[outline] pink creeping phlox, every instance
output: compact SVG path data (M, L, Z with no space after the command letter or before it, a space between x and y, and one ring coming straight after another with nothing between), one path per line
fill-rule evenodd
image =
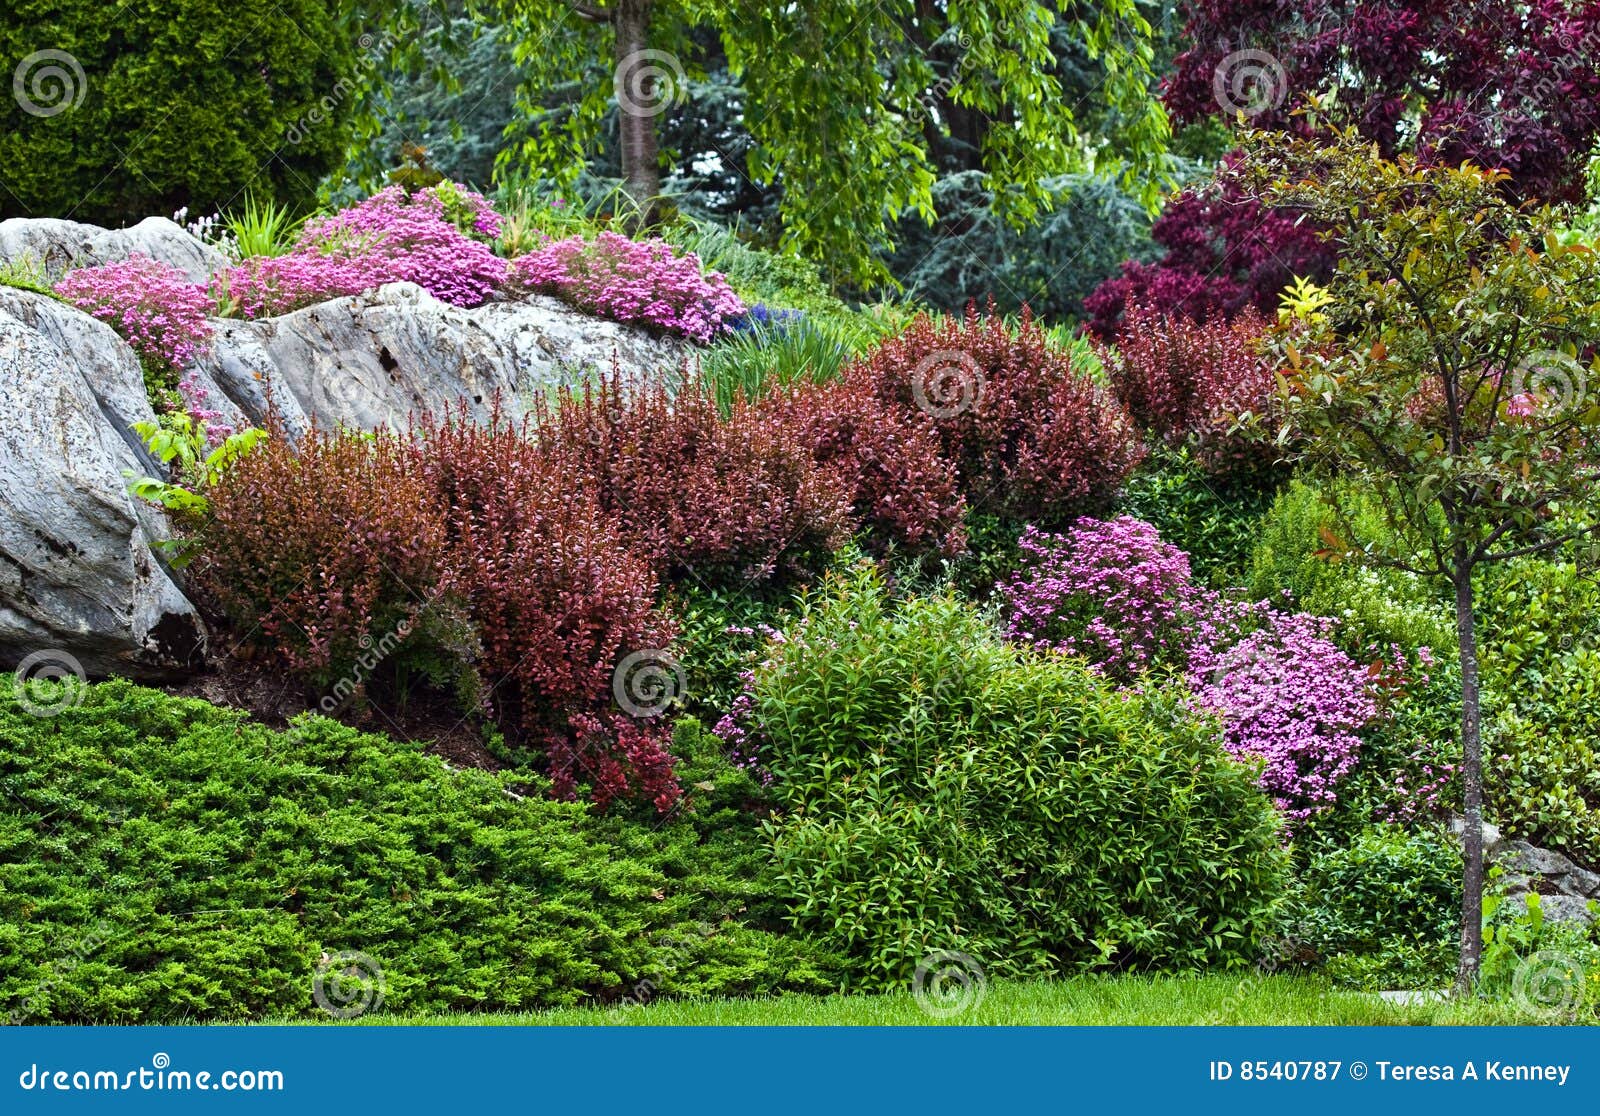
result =
M746 312L746 306L719 272L704 272L697 254L677 255L671 245L660 239L637 242L615 233L603 232L592 242L579 237L551 241L515 260L517 277L531 288L549 291L592 313L678 334L704 345L728 328L728 320Z
M71 270L53 289L62 299L113 327L143 359L179 371L207 349L213 332L205 317L212 305L204 290L177 268L136 253L122 261Z
M358 294L392 282L414 282L442 301L462 306L481 305L503 285L509 270L508 262L495 255L485 239L497 235L502 221L485 198L452 184L447 196L467 208L471 233L460 228L438 187L408 195L401 186L391 186L334 215L308 222L293 250L284 256L252 258L219 274L218 287L246 318L286 313L330 298Z

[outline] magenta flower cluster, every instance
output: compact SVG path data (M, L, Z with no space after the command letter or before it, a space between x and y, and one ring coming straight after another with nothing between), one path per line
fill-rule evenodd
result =
M684 336L699 343L707 343L729 327L729 320L745 313L745 305L720 273L704 271L697 254L677 255L671 244L659 239L636 241L605 231L592 241L577 237L549 242L515 260L516 275L528 287L553 293L587 312Z
M1362 730L1380 713L1369 673L1329 639L1334 620L1282 611L1268 602L1234 603L1193 582L1186 553L1162 540L1151 525L1125 516L1108 522L1080 519L1066 535L1050 535L1031 528L1021 538L1024 568L1001 588L1009 619L1007 636L1017 642L1083 657L1108 678L1133 686L1143 672L1162 666L1184 671L1196 706L1220 716L1229 752L1264 763L1259 783L1293 824L1329 809L1337 800L1337 785L1359 765Z
M181 370L208 347L213 332L205 317L212 306L203 289L189 280L185 273L176 267L136 254L122 261L71 270L54 288L56 295L111 326L146 361L167 369Z
M453 185L441 196L440 186L409 194L395 185L331 216L308 222L293 250L283 256L251 258L217 276L218 288L244 318L281 314L332 298L357 294L393 282L414 282L442 301L463 306L479 305L493 295L507 279L509 265L484 241L499 231L500 218L482 196Z
M1001 587L1008 617L1007 637L1011 640L1082 657L1107 676L1126 683L1155 666L1174 663L1211 607L1207 595L1193 583L1188 555L1162 539L1151 524L1126 516L1109 521L1082 518L1062 537L1027 527L1019 542L1024 567Z
M1291 823L1299 823L1337 804L1337 785L1359 766L1362 742L1359 732L1379 715L1366 672L1329 638L1334 620L1267 609L1258 611L1264 625L1230 646L1215 647L1200 639L1189 651L1189 684L1197 705L1219 715L1225 727L1225 746L1235 755L1265 761L1258 781Z

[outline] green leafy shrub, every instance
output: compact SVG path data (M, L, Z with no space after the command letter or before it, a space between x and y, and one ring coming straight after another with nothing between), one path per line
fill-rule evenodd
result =
M1600 618L1600 579L1572 553L1515 560L1484 577L1480 620L1488 723L1487 752L1498 757L1485 784L1492 815L1507 834L1559 849L1589 866L1600 867Z
M0 794L9 805L0 816L0 1013L34 1022L167 1023L316 1012L312 989L320 956L359 950L383 969L385 1011L508 1010L659 994L757 994L780 988L823 988L832 983L813 949L759 925L763 847L758 832L725 805L740 794L739 774L694 750L695 795L683 822L643 824L528 793L526 776L452 770L419 749L311 716L285 732L270 731L233 712L117 682L86 688L81 703L45 720L18 708L9 676L0 679Z
M1143 969L1242 963L1255 958L1285 883L1277 819L1246 767L1226 758L1215 723L1187 712L1181 695L1121 695L1076 661L1021 652L1006 645L984 620L950 594L891 604L880 577L868 567L833 577L754 674L752 719L772 773L776 818L768 824L780 883L796 924L849 959L853 981L866 987L902 983L932 951L959 949L999 976L1041 975L1101 966Z
M1389 529L1374 497L1364 497L1343 482L1324 482L1344 486L1338 501L1352 521L1344 526L1316 483L1297 478L1280 494L1258 527L1248 575L1252 597L1277 600L1288 589L1299 609L1341 620L1337 636L1346 649L1360 655L1371 645L1431 648L1442 659L1456 654L1454 623L1442 588L1421 577L1398 570L1366 566L1352 560L1352 551L1386 537Z
M1300 916L1295 935L1323 959L1328 974L1337 982L1371 988L1394 987L1428 988L1444 985L1454 971L1459 935L1462 866L1460 853L1449 835L1436 827L1412 831L1384 824L1366 829L1348 846L1328 844L1313 855L1301 881Z
M206 0L123 6L112 19L99 0L18 0L0 12L0 41L8 45L0 61L27 96L0 100L0 165L5 167L6 190L0 191L0 216L59 216L115 226L186 206L205 214L231 203L248 185L301 209L314 203L316 184L343 156L361 63L356 10L329 0L291 0L265 7Z
M1143 466L1128 479L1119 510L1156 526L1162 537L1187 552L1197 578L1218 588L1240 584L1247 574L1263 517L1271 506L1277 491L1270 485L1239 483L1206 474L1188 449L1155 448Z

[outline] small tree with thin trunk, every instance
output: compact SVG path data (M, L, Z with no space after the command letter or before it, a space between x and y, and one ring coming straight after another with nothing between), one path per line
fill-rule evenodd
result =
M1327 229L1338 244L1341 262L1320 298L1289 299L1274 337L1283 412L1266 424L1295 457L1314 468L1352 476L1381 501L1389 527L1385 539L1343 539L1354 557L1442 579L1453 589L1462 676L1461 734L1465 872L1458 993L1475 985L1481 951L1484 871L1482 734L1474 574L1482 565L1575 544L1593 546L1600 456L1600 259L1592 247L1560 244L1549 231L1554 215L1508 202L1502 173L1473 167L1426 166L1406 156L1390 162L1351 132L1317 141L1255 135L1248 144L1249 175L1263 202L1294 207Z

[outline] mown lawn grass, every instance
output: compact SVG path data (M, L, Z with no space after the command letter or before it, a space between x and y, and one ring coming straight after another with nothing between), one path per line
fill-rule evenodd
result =
M1325 982L1306 976L1214 975L1187 976L1090 976L1051 982L989 984L980 1002L948 1018L935 1018L922 1010L910 991L879 995L791 996L756 1000L662 1001L646 1005L578 1008L519 1014L367 1015L349 1022L365 1025L707 1026L1060 1025L1082 1026L1259 1025L1491 1025L1541 1022L1509 1005L1477 1001L1395 1006L1369 994L1331 989ZM317 1022L297 1018L284 1023Z

